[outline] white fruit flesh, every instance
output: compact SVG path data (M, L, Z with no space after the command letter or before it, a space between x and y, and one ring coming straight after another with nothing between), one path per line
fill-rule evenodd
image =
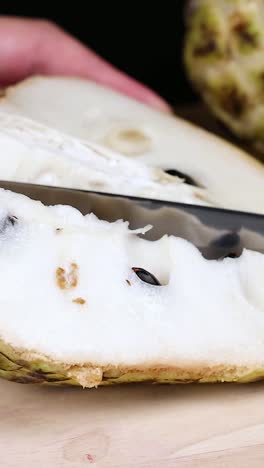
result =
M205 190L185 184L182 179L168 175L161 170L147 166L143 163L128 159L111 151L88 142L82 142L43 125L20 116L16 116L0 112L0 179L11 180L57 186L71 187L104 192L110 192L152 198L159 198L167 200L208 205L218 202L210 201L210 194Z
M189 124L181 119L156 111L127 97L89 81L76 79L42 77L24 81L19 85L8 89L0 104L0 108L11 113L24 115L74 136L100 145L126 155L132 160L149 164L167 169L175 169L191 177L207 191L208 197L213 203L224 207L264 213L264 194L263 190L264 170L262 165L237 148L214 136ZM133 182L131 177L129 184Z
M99 220L93 215L82 216L77 210L65 206L47 207L23 196L0 190L0 215L1 223L0 246L0 328L1 340L24 353L42 355L48 359L67 364L88 364L94 366L166 366L198 366L205 365L250 366L253 370L264 366L264 294L262 284L264 272L264 255L245 250L240 258L217 261L206 261L193 245L181 239L167 236L154 242L141 239L122 221L111 224ZM145 283L133 272L132 267L141 267L155 275L162 285L156 286ZM8 216L13 216L13 222L8 222Z

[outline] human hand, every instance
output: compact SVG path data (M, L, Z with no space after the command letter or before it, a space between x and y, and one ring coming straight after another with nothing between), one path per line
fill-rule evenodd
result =
M171 110L167 103L148 88L117 69L55 24L45 20L0 16L0 87L13 84L27 77L38 74L76 76L92 80L117 90L149 105L164 111Z

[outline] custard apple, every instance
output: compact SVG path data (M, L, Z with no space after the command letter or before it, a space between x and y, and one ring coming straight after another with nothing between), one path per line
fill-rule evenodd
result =
M263 287L264 255L245 249L239 257L207 260L190 241L174 236L164 236L154 242L143 238L149 226L131 230L126 221L107 222L90 213L84 216L73 207L64 205L46 206L23 195L0 188L0 377L15 382L48 385L73 385L85 387L144 381L161 383L216 382L247 382L264 378L264 291Z
M260 155L264 152L264 0L190 0L186 12L186 32L184 48L184 61L188 77L194 88L202 98L212 113L236 136L245 141L249 142L256 147Z
M61 77L34 77L8 88L0 101L0 150L3 156L0 160L0 178L107 191L179 201L203 204L238 210L264 213L264 169L261 163L234 145L176 116L162 113L119 93L96 83L81 79Z

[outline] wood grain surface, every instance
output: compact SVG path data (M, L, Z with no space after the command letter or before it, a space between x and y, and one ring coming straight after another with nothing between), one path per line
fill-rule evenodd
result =
M241 468L264 467L264 382L245 385L178 385L172 386L136 385L88 390L51 388L0 381L1 398L0 407L0 466L6 468L54 468L81 468L87 466L117 468L171 468L178 467L194 468L224 467Z

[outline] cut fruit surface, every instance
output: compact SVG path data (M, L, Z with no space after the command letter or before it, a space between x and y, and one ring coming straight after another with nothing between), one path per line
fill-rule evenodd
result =
M137 183L137 176L131 163L139 163L137 175L142 169L142 164L162 169L162 173L175 174L175 186L180 179L185 180L189 188L200 189L201 202L223 207L264 213L264 194L263 189L264 171L263 166L252 157L222 139L196 127L175 116L167 115L100 85L82 79L47 77L37 77L23 81L18 85L7 89L0 103L0 109L12 115L20 115L41 123L52 129L56 129L81 140L88 145L97 145L101 153L109 152L115 160L118 154L126 156L127 190ZM77 178L71 179L72 171L66 169L63 181L76 184ZM52 181L52 171L43 172L42 180ZM167 196L164 186L154 193L161 198ZM182 199L176 189L171 199L177 201ZM118 174L119 166L112 164L113 176ZM122 189L113 182L112 187L116 191ZM151 196L151 192L145 181L146 193ZM183 188L184 195L188 201L187 190ZM66 152L62 150L62 153L67 160ZM195 202L200 197L195 195ZM76 149L77 159L79 150ZM83 178L78 176L78 181Z
M213 381L243 381L261 378L264 373L264 296L262 282L264 271L264 255L245 250L239 258L228 258L221 260L206 260L192 244L180 238L165 236L153 242L138 237L139 233L144 234L147 227L132 232L124 220L113 223L103 221L90 214L85 216L70 206L45 206L24 196L0 189L0 336L0 376L14 381L60 385L79 385L89 387L112 383L147 380L160 382Z
M0 179L49 185L77 188L102 192L108 192L169 200L204 205L210 205L217 202L211 201L209 192L204 189L185 183L183 178L172 176L157 168L149 166L139 161L130 160L123 156L90 142L82 141L23 117L0 112Z

